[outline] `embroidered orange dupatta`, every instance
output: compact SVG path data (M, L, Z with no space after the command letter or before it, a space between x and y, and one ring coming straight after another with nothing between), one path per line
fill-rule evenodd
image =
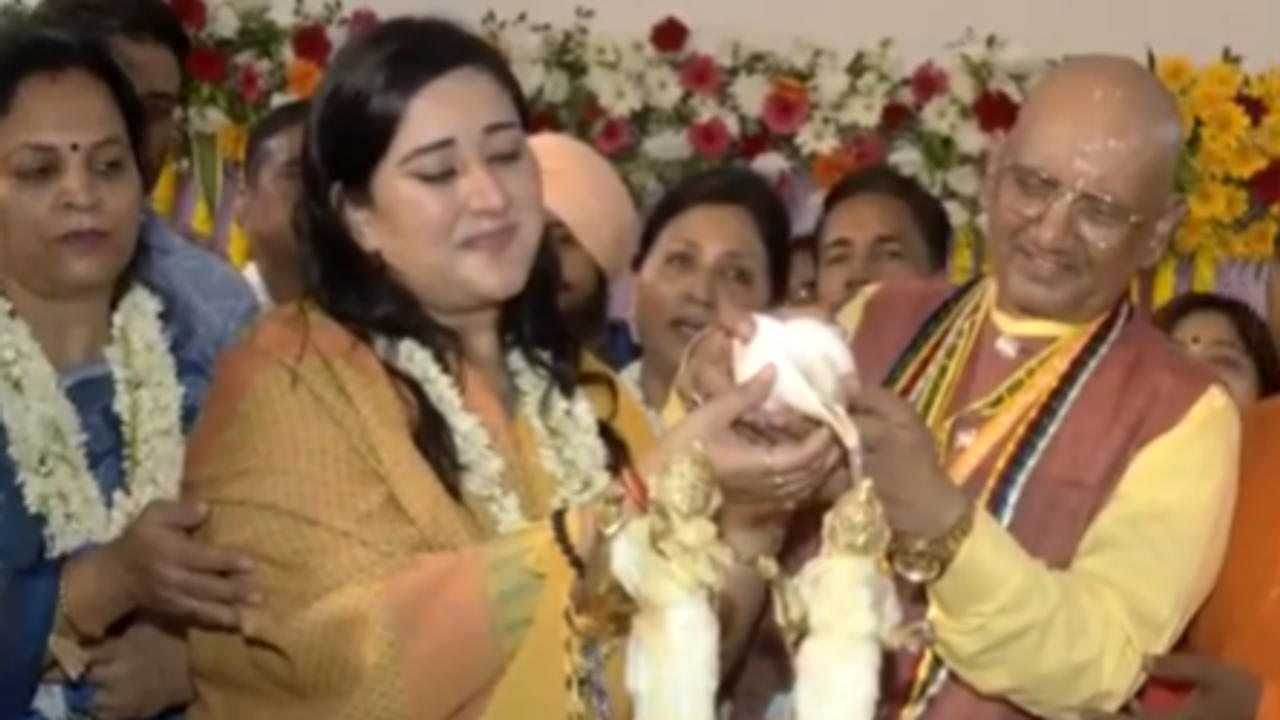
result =
M573 575L556 547L545 519L553 482L543 475L527 425L506 421L494 397L464 377L465 401L490 427L497 447L508 455L528 516L539 519L528 530L497 536L468 497L465 508L452 500L412 443L410 409L370 349L317 310L294 308L278 310L221 361L188 453L187 493L210 504L212 514L201 535L218 544L246 549L256 560L255 577L265 595L262 605L244 609L242 633L192 632L190 640L197 699L190 718L349 718L399 720L562 718L567 714L565 608ZM588 385L592 402L638 457L652 443L641 407L625 393ZM610 691L619 718L629 715L615 658ZM588 362L588 370L604 374L602 366Z

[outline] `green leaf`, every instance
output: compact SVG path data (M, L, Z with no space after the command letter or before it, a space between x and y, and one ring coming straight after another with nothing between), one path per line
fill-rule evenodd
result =
M199 134L191 137L193 175L197 185L197 191L201 193L212 213L217 211L223 176L223 164L217 149L216 136L209 134Z

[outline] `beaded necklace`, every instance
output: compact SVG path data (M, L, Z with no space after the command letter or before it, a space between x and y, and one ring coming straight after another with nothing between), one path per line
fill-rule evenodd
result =
M989 418L986 447L967 453L948 465L954 480L963 483L988 451L1003 443L993 469L980 491L979 502L1005 528L1012 520L1024 486L1089 378L1131 319L1134 310L1128 301L1121 302L1106 316L1081 333L1054 342L990 393L953 416L946 416L962 369L967 365L989 308L993 290L974 282L957 291L932 314L888 373L886 384L914 404L928 422L940 449L940 457L948 457L947 446L956 416L972 411ZM931 648L924 651L914 660L909 694L894 717L909 720L920 716L950 676L946 668ZM947 343L958 349L947 352Z

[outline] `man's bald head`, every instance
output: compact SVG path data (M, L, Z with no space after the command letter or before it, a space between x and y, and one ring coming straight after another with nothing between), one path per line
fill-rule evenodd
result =
M1183 215L1174 185L1183 136L1176 104L1153 75L1131 59L1091 56L1071 58L1051 70L1031 93L1008 140L994 153L984 192L992 266L1004 308L1025 315L1077 322L1099 318L1123 296L1134 274L1160 257Z
M1142 164L1151 173L1148 188L1167 195L1172 189L1183 138L1180 116L1175 101L1153 73L1128 57L1091 55L1072 57L1051 69L1032 90L1024 105L1010 139L1013 144L1047 125L1060 141L1069 141L1080 165L1089 165L1099 153L1127 155L1134 163Z

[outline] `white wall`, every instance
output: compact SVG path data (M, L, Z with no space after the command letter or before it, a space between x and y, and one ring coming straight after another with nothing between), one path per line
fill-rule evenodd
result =
M797 37L829 46L858 46L887 35L896 38L909 59L930 56L969 26L981 31L1001 33L1033 52L1059 54L1064 52L1103 51L1144 55L1149 44L1162 51L1183 51L1205 59L1214 58L1225 43L1247 56L1250 66L1280 62L1280 0L683 0L363 0L382 13L437 12L468 20L478 19L486 7L510 14L524 10L539 19L560 22L570 20L575 5L594 7L601 28L642 33L656 20L672 12L709 37L734 36L779 45ZM272 0L278 5L291 4L291 0ZM352 7L362 0L345 0Z

